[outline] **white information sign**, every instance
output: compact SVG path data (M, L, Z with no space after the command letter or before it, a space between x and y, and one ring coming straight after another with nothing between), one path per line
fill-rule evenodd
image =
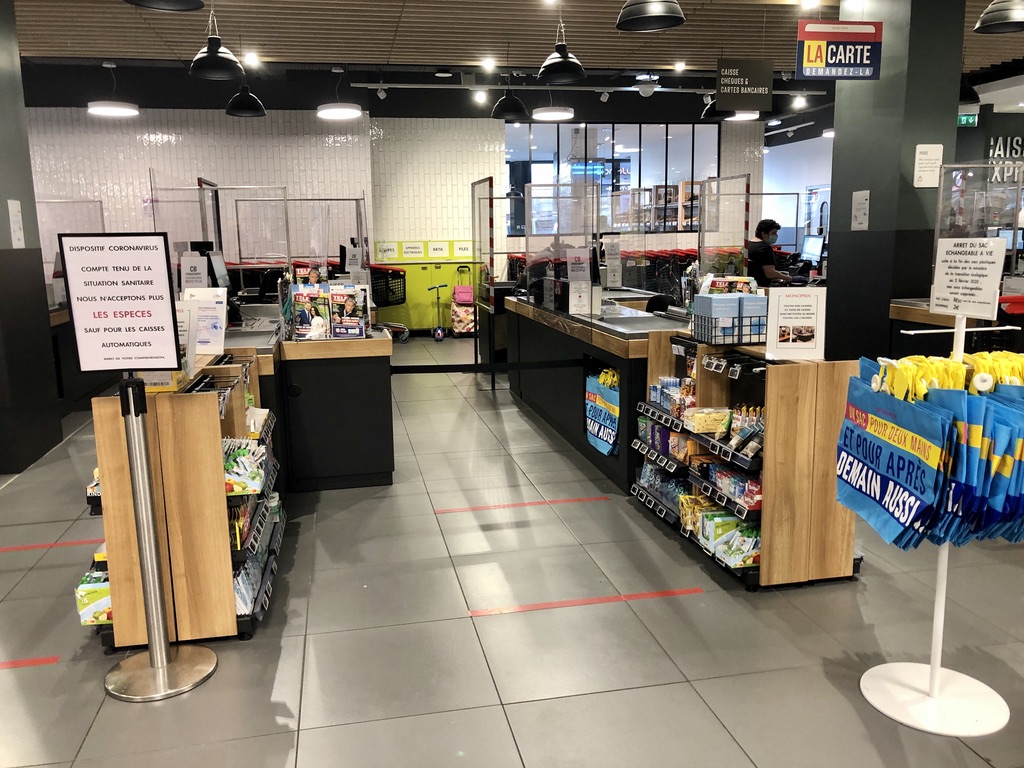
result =
M947 315L963 315L969 318L992 320L997 318L999 293L1005 254L1005 240L1000 238L982 238L978 239L939 239L931 295L930 308L933 313Z
M12 199L8 199L8 206L10 229L12 245L12 249L17 249L24 248L26 244L25 239L24 227L21 203L20 200Z
M621 244L617 242L604 244L604 248L606 256L606 276L607 274L606 284L608 288L617 288L622 287L622 280L623 274L621 258Z
M943 144L918 144L916 147L914 177L914 187L919 188L935 188L939 187L944 150Z
M190 256L181 256L180 262L181 284L182 291L186 291L193 288L206 288L208 284L207 273L207 257L203 256Z
M195 345L198 354L209 355L223 355L227 320L227 288L203 288L201 289L191 289L183 293L183 300L198 302L198 319Z
M869 227L870 201L870 190L854 191L852 198L852 208L851 231L867 231Z
M417 241L413 242L403 242L401 248L401 254L403 259L413 259L422 260L425 256L425 247L423 242Z
M399 247L397 242L383 242L379 243L376 243L376 261L390 261L398 258L398 251Z
M579 316L581 315L586 316L590 314L591 300L591 284L589 280L585 281L574 281L569 283L569 314Z
M198 302L192 301L179 301L176 305L176 312L178 327L179 341L182 352L182 371L188 377L192 377L195 369L196 344L198 325Z
M447 259L451 258L452 252L452 247L450 242L446 241L438 241L436 242L430 242L428 245L429 255L431 259Z
M473 260L474 250L472 241L456 241L454 244L454 258L457 260Z
M346 258L344 266L344 271L348 273L362 268L362 247L352 246L346 250Z
M769 301L766 358L778 360L824 360L826 289L818 287L771 288L768 292Z
M179 349L166 234L128 234L58 235L65 268L69 303L82 371L131 371L176 370L180 368Z
M568 271L568 279L570 282L579 281L585 281L589 284L591 281L591 254L589 249L585 248L571 248L566 251L566 256Z

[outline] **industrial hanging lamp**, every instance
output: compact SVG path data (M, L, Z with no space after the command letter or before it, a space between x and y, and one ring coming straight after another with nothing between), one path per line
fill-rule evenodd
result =
M973 31L977 33L988 34L998 34L1019 32L1024 31L1024 0L993 0L979 18Z
M626 0L620 12L616 25L617 29L628 32L648 32L665 30L685 23L685 17L677 0L660 1L656 0Z
M244 70L238 59L230 50L223 46L212 5L207 32L208 38L207 45L202 47L193 60L189 70L189 75L203 79L218 81L233 80L244 76Z
M559 6L559 22L556 37L555 50L544 62L537 75L539 81L546 85L560 85L578 82L586 77L585 69L578 59L568 50L565 35L565 27L561 13L561 6Z
M265 108L261 101L253 94L252 94L248 85L242 85L239 91L230 100L225 111L227 115L237 117L265 117L267 113Z
M504 94L496 103L491 114L492 118L510 122L522 122L529 121L530 117L525 105L514 93L511 89L511 81L512 73L509 61L510 55L510 44L508 45L505 65L509 67L509 72L506 78L506 89Z
M318 118L331 121L340 121L356 119L362 116L363 112L362 108L359 104L341 101L339 92L345 69L341 67L333 67L332 72L339 75L335 90L335 102L320 105L317 109Z
M202 9L205 4L203 0L125 0L129 5L152 10L174 12L188 12Z
M111 100L87 102L87 110L89 114L102 117L116 117L120 118L137 116L139 112L138 106L132 103ZM116 65L113 61L104 61L101 66L110 71L113 84L111 96L115 95L117 85L115 73Z

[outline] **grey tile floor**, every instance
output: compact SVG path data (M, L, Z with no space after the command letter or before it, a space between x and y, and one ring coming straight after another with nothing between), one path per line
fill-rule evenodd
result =
M250 766L256 768L589 766L630 767L685 766L968 768L1024 766L1024 549L987 543L952 553L945 655L947 665L985 681L1001 692L1011 706L1011 724L993 737L963 740L931 736L897 725L865 704L857 683L864 670L884 660L927 660L935 551L905 554L884 546L868 527L858 525L858 542L867 559L860 580L748 594L644 510L608 484L538 418L504 391L480 392L473 376L395 376L395 433L406 440L393 487L290 495L288 537L268 619L250 642L216 641L221 667L211 680L190 694L158 704L128 705L104 697L101 679L113 662L76 620L71 592L89 557L91 546L11 550L25 545L100 539L102 524L87 514L82 489L96 461L90 424L79 422L69 439L0 492L0 768L44 765L117 768ZM677 589L701 589L682 596L494 614L514 606ZM468 341L414 342L396 351L397 361L465 358ZM2 668L7 661L60 657L40 666ZM582 492L607 501L548 504Z

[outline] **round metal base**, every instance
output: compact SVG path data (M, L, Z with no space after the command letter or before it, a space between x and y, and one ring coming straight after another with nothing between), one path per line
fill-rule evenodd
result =
M107 693L114 698L128 702L153 702L173 697L194 689L213 675L218 665L217 655L211 649L201 646L184 645L170 648L168 666L163 669L150 668L148 653L144 652L130 656L119 663L106 675L105 686Z
M974 737L995 733L1007 725L1009 718L1009 708L1001 696L985 684L958 672L943 668L939 675L939 695L933 698L928 695L930 674L930 665L921 663L888 663L871 668L861 677L860 688L868 702L882 713L902 724L930 733L958 737Z

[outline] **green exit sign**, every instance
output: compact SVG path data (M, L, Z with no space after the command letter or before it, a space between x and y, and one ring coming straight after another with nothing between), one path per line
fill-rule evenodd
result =
M978 114L959 114L957 120L957 127L978 127Z

